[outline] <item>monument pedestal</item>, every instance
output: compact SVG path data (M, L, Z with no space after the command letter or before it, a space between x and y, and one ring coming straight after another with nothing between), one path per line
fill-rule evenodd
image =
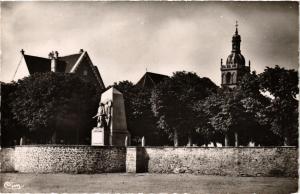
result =
M91 138L92 142L91 140L91 145L94 146L104 146L105 144L105 137L104 139L105 135L104 128L100 127L102 128L98 127L94 127L91 134L92 137Z
M104 127L95 127L92 131L92 145L97 146L102 146L106 145L115 146L130 146L130 134L127 128L124 99L122 93L113 87L101 94L100 106L99 106L97 115L92 118L98 117L97 121L99 126L106 126Z

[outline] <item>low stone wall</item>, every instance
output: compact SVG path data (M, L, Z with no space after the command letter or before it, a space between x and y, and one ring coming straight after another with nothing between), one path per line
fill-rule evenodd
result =
M231 147L215 148L205 148L181 147L177 148L171 147L145 147L143 148L138 148L136 152L136 172L143 171L137 167L140 167L151 173L194 173L204 175L218 175L241 176L290 176L294 177L298 176L298 149L293 147L245 147L235 148ZM131 151L131 155L133 155L133 151Z
M126 147L103 147L81 146L49 146L19 146L15 147L15 170L19 172L33 173L57 173L61 172L66 173L92 173L115 172L126 172L126 167L125 163L126 159Z
M18 146L14 148L7 148L1 149L1 172L10 172L15 171L29 173L93 173L126 172L173 173L192 173L204 175L248 176L283 176L298 177L298 149L294 147L242 147L236 148L230 147L214 148L192 147L114 147L107 146L103 147L83 146L72 146L44 145L42 146Z
M1 149L0 152L0 165L1 167L0 172L11 172L15 171L14 164L14 148L4 148L6 149Z

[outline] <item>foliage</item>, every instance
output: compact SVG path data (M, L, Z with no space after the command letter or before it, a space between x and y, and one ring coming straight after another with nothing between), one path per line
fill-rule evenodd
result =
M286 99L293 98L295 99L297 94L299 93L298 82L298 72L292 69L291 70L287 70L276 65L275 68L266 67L266 68L263 73L259 74L260 79L259 80L261 88L263 91L267 91L271 93L272 95L281 99Z
M299 92L298 83L298 72L294 70L287 70L278 66L274 68L267 67L264 72L259 75L260 79L260 86L263 91L268 91L274 98L271 103L267 110L268 112L267 122L269 122L272 132L280 137L282 144L287 145L297 145L298 137L298 101L296 96Z
M35 141L43 143L49 143L52 137L52 143L56 139L62 139L68 142L63 143L79 143L79 138L81 136L80 143L84 143L84 138L88 138L90 129L92 129L93 123L92 117L95 113L97 109L97 103L99 102L99 98L96 94L96 88L90 83L84 81L74 74L50 73L37 73L18 81L15 93L15 99L12 105L12 109L15 119L28 128Z
M17 143L17 140L26 133L24 126L22 126L18 123L16 119L13 118L11 103L12 104L14 100L14 93L16 89L16 83L14 82L12 83L1 83L1 146L5 147L8 146L12 146Z
M220 141L220 136L229 136L230 141L229 144L233 146L233 133L237 133L240 146L241 145L247 145L249 141L262 145L276 145L278 138L269 130L270 126L268 118L270 116L267 110L270 105L270 99L262 95L260 91L260 85L259 78L254 71L252 74L245 75L238 86L234 89L224 88L206 98L198 103L196 107L199 114L204 113L203 118L206 118L209 126L209 137L206 137L211 141Z
M181 144L185 144L184 140L187 137L191 138L196 131L199 126L199 122L195 118L197 117L197 113L194 109L194 105L195 103L209 95L211 92L216 91L217 86L207 78L200 78L196 73L181 71L183 72L175 72L171 78L160 84L152 91L151 100L152 105L152 109L155 115L158 119L158 127L168 133L170 138L174 138L174 145L177 141L177 132L179 136L179 139L183 140Z
M124 96L126 114L128 127L129 131L131 132L132 142L133 145L141 145L141 138L145 135L147 145L162 145L164 141L164 136L157 128L155 124L156 123L156 119L153 114L151 108L150 100L151 92L151 88L140 88L136 86L131 82L127 81L122 81L118 83L114 83L114 87L123 93L123 98Z

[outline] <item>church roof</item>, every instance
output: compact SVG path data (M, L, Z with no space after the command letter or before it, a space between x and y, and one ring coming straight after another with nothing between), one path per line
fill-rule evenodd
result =
M151 88L153 87L164 80L169 78L168 76L160 74L150 72L146 72L141 79L137 82L136 86L138 86L144 88Z
M245 60L244 56L240 53L231 53L228 57L226 61L226 64L229 65L229 64L234 65L241 66L245 66Z
M47 58L37 57L38 56L25 55L24 53L24 58L30 74L36 73L38 72L40 73L47 72L51 71L51 59ZM57 70L58 72L62 72L69 73L76 63L81 55L81 53L79 54L74 54L61 57L58 57L57 64Z

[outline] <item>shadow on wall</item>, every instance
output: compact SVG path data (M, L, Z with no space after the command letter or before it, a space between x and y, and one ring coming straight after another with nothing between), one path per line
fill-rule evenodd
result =
M149 160L149 156L147 152L146 151L145 147L137 147L136 160L136 171L137 173L141 173L148 172Z

